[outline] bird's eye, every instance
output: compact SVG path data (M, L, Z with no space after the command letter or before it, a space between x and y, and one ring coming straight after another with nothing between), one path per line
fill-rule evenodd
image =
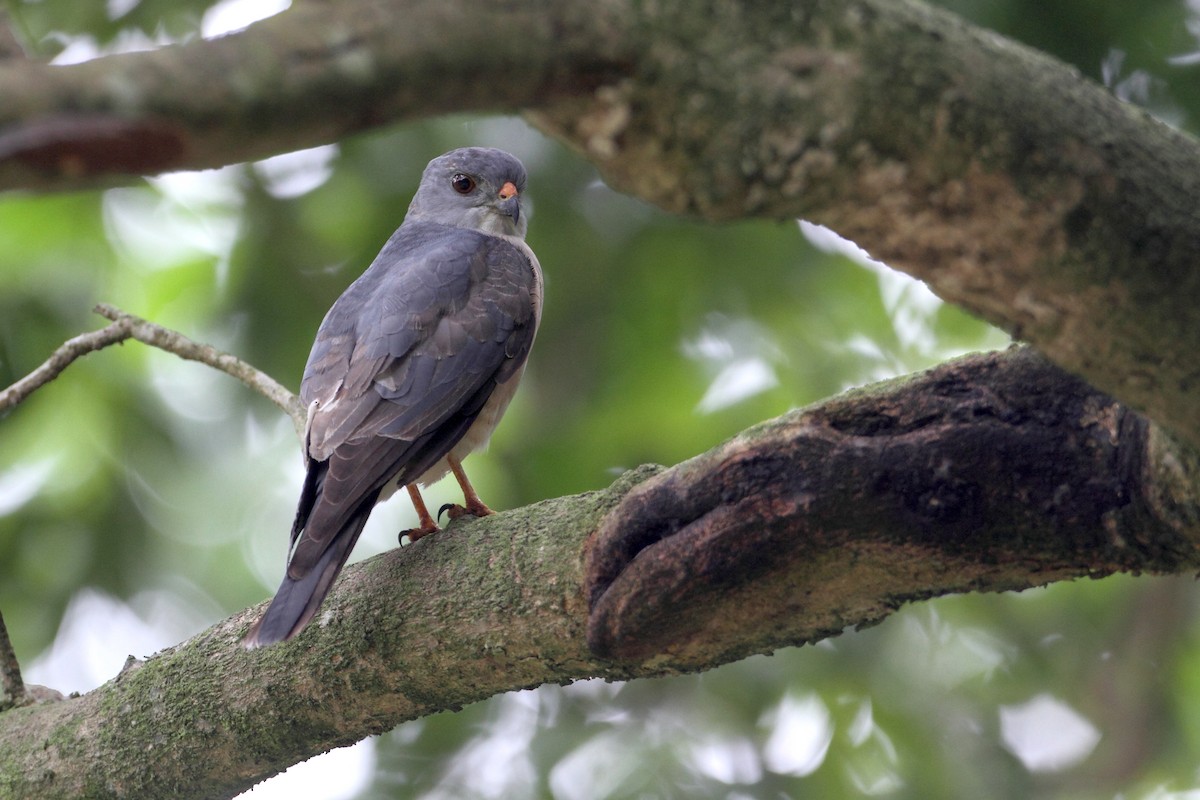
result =
M451 184L455 191L463 195L468 194L475 189L476 183L474 179L467 175L460 173L456 173L451 180Z

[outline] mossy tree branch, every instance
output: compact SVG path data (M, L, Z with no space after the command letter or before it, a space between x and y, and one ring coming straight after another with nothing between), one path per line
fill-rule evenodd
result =
M455 522L445 533L348 569L317 622L294 643L249 653L236 645L255 611L240 614L77 699L11 710L0 716L0 794L139 797L188 792L197 797L227 797L294 762L416 717L514 688L592 676L635 677L702 668L875 621L906 600L954 591L1008 589L1118 570L1180 572L1197 569L1197 458L1200 430L1193 399L1200 377L1200 227L1191 206L1200 189L1200 147L1049 59L905 0L769 3L606 0L519 3L361 0L303 4L235 36L59 68L11 59L0 64L0 187L64 188L159 170L215 166L325 142L378 124L449 111L524 111L593 161L615 187L670 209L711 220L805 217L827 225L1017 335L1121 403L1024 351L954 363L916 379L885 384L758 427L716 450L651 478L644 470L599 493L555 500L483 520Z
M58 68L16 58L0 64L0 187L68 188L126 175L227 164L330 141L377 125L452 111L526 111L534 122L578 148L616 188L675 211L714 220L802 217L828 225L888 264L923 278L939 294L1034 344L1052 359L1200 446L1200 417L1192 412L1200 371L1200 226L1191 208L1200 190L1200 146L1054 60L911 0L826 0L750 5L732 0L494 2L490 0L357 0L341 4L303 3L234 35Z
M705 454L671 469L642 468L602 491L551 500L484 519L456 521L440 534L347 568L314 624L292 642L249 652L239 641L262 609L250 609L147 661L132 660L114 680L82 696L0 714L0 787L11 797L228 797L306 757L388 730L401 722L519 688L592 677L635 678L699 670L782 646L809 642L877 621L908 600L961 591L999 591L1124 570L1174 572L1200 567L1200 503L1195 456L1137 415L1025 349L955 361L915 379L894 380L764 424Z

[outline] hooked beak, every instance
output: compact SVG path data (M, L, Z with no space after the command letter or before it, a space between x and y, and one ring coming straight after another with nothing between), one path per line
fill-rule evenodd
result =
M498 194L500 200L498 207L501 213L512 218L515 225L519 222L520 214L519 193L514 183L508 180L501 188Z

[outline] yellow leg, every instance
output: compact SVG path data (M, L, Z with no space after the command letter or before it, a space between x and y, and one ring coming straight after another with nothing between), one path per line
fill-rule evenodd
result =
M400 537L407 535L412 543L428 534L438 532L440 528L430 514L416 484L408 484L406 488L415 509L418 515L419 527L401 532Z
M464 506L451 506L448 513L452 519L468 514L478 517L491 515L495 513L481 500L468 479L459 460L451 456L447 456L447 461L464 495Z

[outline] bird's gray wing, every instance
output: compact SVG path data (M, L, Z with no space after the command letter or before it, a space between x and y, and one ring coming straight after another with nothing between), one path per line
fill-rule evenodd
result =
M528 354L537 326L534 295L537 289L533 268L525 252L502 238L428 223L402 226L368 271L334 304L319 330L301 387L301 396L310 409L307 444L310 467L293 531L294 546L287 574L297 580L309 572L351 518L373 504L381 488L398 475L400 484L413 481L443 457L465 433L496 386L517 375Z

